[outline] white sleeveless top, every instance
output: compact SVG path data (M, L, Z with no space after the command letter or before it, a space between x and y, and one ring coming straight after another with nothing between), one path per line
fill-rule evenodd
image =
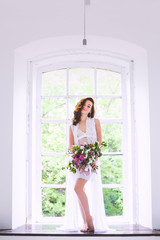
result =
M74 137L74 145L84 145L86 142L86 144L95 143L96 140L97 142L97 135L95 126L95 122L94 118L88 118L87 116L86 125L86 131L85 133L79 129L78 130L79 123L75 126L76 125L71 125ZM86 180L89 180L91 177L93 173L91 172L92 168L91 166L87 166L89 167L84 170L77 170L76 174L74 175L78 178L82 178ZM97 164L98 166L98 161Z
M79 122L76 126L72 124L71 127L73 132L74 140L74 145L79 145L79 140L82 138L87 138L87 142L89 145L92 141L94 144L96 140L97 142L97 135L95 125L95 120L96 119L92 118L87 117L86 124L86 133L85 133L78 129Z

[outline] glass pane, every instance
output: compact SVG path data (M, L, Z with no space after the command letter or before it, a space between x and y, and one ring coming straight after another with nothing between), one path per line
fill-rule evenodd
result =
M116 123L112 124L101 124L102 130L102 139L107 142L107 147L103 148L102 149L103 152L122 152L122 124L120 123Z
M84 94L82 95L89 94L93 94L94 92L94 69L88 68L90 69L84 68L76 68L74 69L70 69L69 72L69 94L71 95L75 95Z
M97 99L97 106L98 106L97 108L98 118L105 119L111 119L118 118L122 118L122 111L121 107L122 109L121 103L122 105L122 101L121 99L105 98L101 98Z
M46 153L53 152L66 152L66 124L62 123L43 123L42 126L42 152Z
M66 166L65 163L66 161L65 156L43 156L42 159L42 183L49 184L61 184L65 182L66 174L65 170L61 170L63 169L61 168Z
M105 189L104 187L103 191L104 201L105 208L105 212L106 216L119 216L123 215L123 195L122 190L118 188L116 189L117 188Z
M65 167L66 160L65 156L43 156L42 159L42 183L53 184L60 184L64 183L66 178L66 174L65 170L62 170L62 167Z
M109 155L111 156L102 156L100 159L100 164L102 180L102 184L122 184L122 175L123 171L122 160L122 156L118 155L120 156Z
M105 94L111 95L115 94L116 95L120 95L121 93L121 75L120 73L107 70L101 69L97 69L97 91L99 95L107 95Z
M69 101L69 118L72 119L73 118L73 114L75 107L79 100L81 100L81 98L77 97L73 98L70 98Z
M66 99L62 98L54 98L56 99L50 98L46 98L42 99L42 118L47 119L66 119Z
M66 69L61 69L63 70L59 70L47 72L42 73L42 95L48 95L46 96L57 95L64 95L66 92Z
M65 215L65 189L59 188L60 189L48 188L42 188L42 216L47 217L61 217Z

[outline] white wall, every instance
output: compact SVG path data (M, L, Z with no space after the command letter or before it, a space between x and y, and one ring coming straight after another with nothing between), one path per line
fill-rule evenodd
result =
M0 55L0 116L0 172L0 228L7 228L11 226L12 222L12 217L11 219L12 213L12 132L13 120L12 122L13 116L13 107L12 103L13 99L13 53L7 44L6 48L1 46Z
M0 159L1 163L0 172L0 228L12 228L12 154L13 106L12 102L13 98L14 54L14 49L24 45L35 40L58 36L83 34L83 19L82 15L83 11L83 1L65 0L45 0L26 1L16 0L0 0L0 27L1 31L0 46L0 108L1 112L0 125ZM115 38L138 44L146 49L148 54L149 93L150 124L151 148L152 192L152 217L153 227L160 228L160 208L159 204L160 200L159 180L160 176L158 169L160 168L160 163L158 155L160 129L159 127L160 109L157 104L160 100L159 90L160 84L159 80L160 76L159 67L160 50L159 45L160 39L160 35L158 31L158 22L160 21L159 10L160 4L159 0L141 0L129 1L123 0L119 1L115 0L110 1L108 0L91 0L91 5L87 7L87 33L93 35L98 35ZM99 48L102 46L99 43Z

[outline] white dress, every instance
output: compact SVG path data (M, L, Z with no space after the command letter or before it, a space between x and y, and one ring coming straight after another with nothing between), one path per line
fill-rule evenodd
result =
M68 171L66 177L66 206L65 213L64 224L62 228L66 231L78 231L83 226L83 222L78 202L77 196L74 190L75 183L77 178L83 178L89 181L85 184L85 191L87 195L89 203L90 213L93 218L94 227L96 232L104 232L109 229L106 223L103 197L102 190L101 177L99 161L98 159L97 163L98 167L97 174L94 172L86 172L82 170L74 174ZM83 142L91 143L92 140L93 144L97 139L97 137L94 118L87 118L86 123L86 133L84 133L78 129L78 125L71 125L74 137L74 145L78 144L79 145L85 143Z

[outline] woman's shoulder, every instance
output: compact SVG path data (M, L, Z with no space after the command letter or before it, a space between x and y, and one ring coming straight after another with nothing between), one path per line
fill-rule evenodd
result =
M98 128L100 125L100 120L98 118L94 118L95 123L95 127Z
M95 122L99 122L101 121L97 118L94 118Z
M94 118L95 124L99 124L100 122L101 121L97 118Z
M95 117L91 118L88 118L89 120L90 121L94 123L95 123L96 126L100 124L100 120L97 118L93 118Z
M69 126L72 130L74 130L76 126L76 124L75 126L72 122Z
M72 128L74 127L73 123L70 123L69 127Z

